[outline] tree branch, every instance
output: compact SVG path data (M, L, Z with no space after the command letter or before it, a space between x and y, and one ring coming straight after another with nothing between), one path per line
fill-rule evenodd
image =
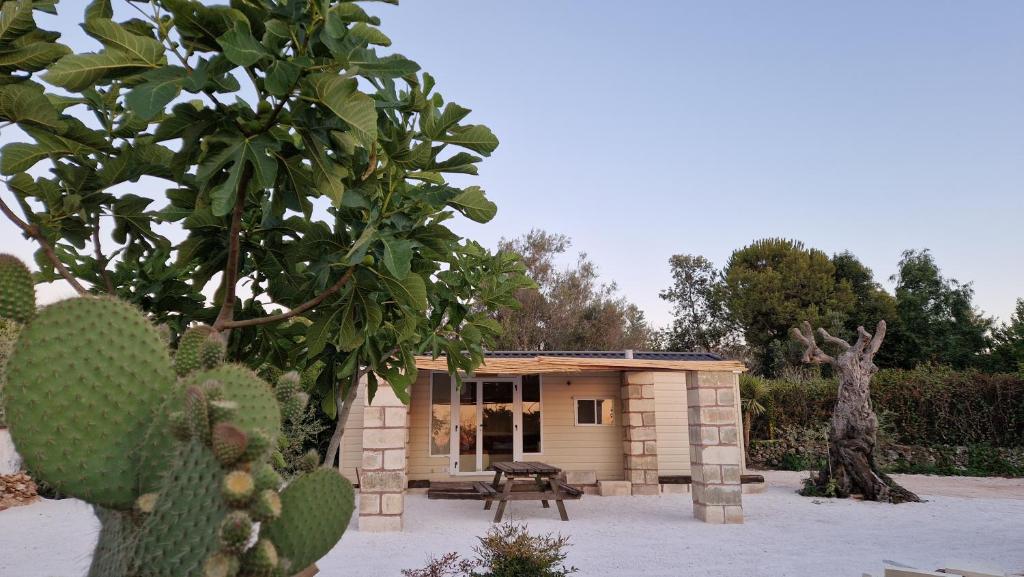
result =
M843 339L830 335L825 328L819 328L817 332L828 343L835 345L843 351L849 350L852 346ZM808 328L811 325L807 324Z
M263 317L241 320L228 320L221 324L222 329L229 329L246 327L272 323L282 321L300 314L315 307L325 300L326 298L335 293L348 283L355 271L355 267L350 267L333 285L312 299L295 307L287 312Z
M252 164L246 163L238 184L229 233L228 255L224 273L224 281L225 289L221 308L213 327L216 331L223 331L225 323L233 319L240 261L240 245L241 223L244 211L248 185L252 174Z
M886 333L887 325L884 319L878 322L874 336L871 338L870 343L867 349L867 354L872 358L879 350Z
M822 351L817 345L814 332L809 322L805 321L802 325L802 329L795 327L791 328L790 333L792 337L805 345L806 349L801 360L805 363L834 363L834 359L830 356Z
M82 286L78 280L74 278L57 256L53 248L45 238L42 233L36 225L31 225L23 220L0 198L0 210L6 217L23 231L25 235L33 239L40 245L48 259L61 276L81 295L85 295L89 292Z
M92 238L94 249L94 253L99 269L99 273L102 280L108 293L112 295L116 295L116 290L109 272L106 267L110 260L103 255L100 240L99 214L94 220L94 225L92 233Z

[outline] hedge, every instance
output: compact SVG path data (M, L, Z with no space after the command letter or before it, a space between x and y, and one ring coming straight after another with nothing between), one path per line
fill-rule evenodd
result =
M891 443L925 446L951 445L956 446L985 445L997 447L1024 447L1024 378L1018 374L990 374L971 370L959 371L943 366L925 365L913 370L885 369L876 374L872 382L872 400L880 421L880 438ZM771 439L775 430L796 429L816 429L828 423L836 397L838 384L836 379L769 380L764 413L752 420L752 439Z

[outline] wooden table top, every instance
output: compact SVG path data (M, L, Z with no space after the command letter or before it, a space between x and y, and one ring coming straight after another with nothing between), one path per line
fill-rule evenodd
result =
M541 475L546 476L559 474L561 469L545 463L539 462L495 462L488 469L500 472L506 475Z

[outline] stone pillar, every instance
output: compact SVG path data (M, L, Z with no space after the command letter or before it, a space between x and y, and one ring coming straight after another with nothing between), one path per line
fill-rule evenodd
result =
M408 439L408 406L402 403L386 383L381 382L372 403L363 407L362 467L359 476L359 530L372 532L401 531L403 527L404 497L407 485L406 462L406 447Z
M659 495L658 465L655 416L655 391L654 376L652 372L625 372L621 389L622 409L622 420L624 435L624 465L625 479L630 482L632 495Z
M743 523L741 472L741 459L738 411L736 407L736 396L738 392L738 375L731 372L714 372L692 371L687 373L688 420L694 517L709 523Z

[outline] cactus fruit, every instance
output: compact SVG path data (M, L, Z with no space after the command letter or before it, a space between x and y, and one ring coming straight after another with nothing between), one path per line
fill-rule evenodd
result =
M200 387L196 386L191 386L186 389L185 395L186 401L186 416L191 436L205 442L209 441L211 433L208 402L206 395Z
M339 540L347 527L353 511L353 487L336 469L320 468L313 472L304 474L290 482L281 492L282 513L280 517L264 525L260 535L268 538L276 544L282 557L288 559L296 570L307 567L325 555Z
M22 323L28 322L36 312L34 283L30 271L20 260L10 254L0 254L0 317Z
M159 493L153 492L144 494L137 498L135 503L134 510L137 514L143 515L147 515L153 512L159 497Z
M204 325L199 325L188 329L182 334L174 360L175 370L179 376L184 376L201 369L214 367L223 362L226 345L220 334L211 327Z
M6 411L12 437L26 461L27 467L60 492L114 509L130 510L141 489L150 490L158 483L173 439L167 434L147 435L148 428L155 426L166 431L166 412L161 409L173 390L174 378L167 350L156 330L138 310L125 302L103 297L84 297L62 301L39 310L31 322L23 329L8 362L5 395Z
M254 577L270 577L278 567L279 563L278 551L272 542L267 539L260 539L250 550L245 553L242 559L242 568L246 575L250 575Z
M251 475L244 471L239 470L228 473L224 478L222 490L225 500L230 504L234 506L244 506L253 496L255 489L255 484Z
M221 545L225 551L240 553L244 551L248 544L253 530L253 521L245 511L233 511L227 515L221 525L219 535Z
M225 553L216 553L209 557L204 564L203 577L234 577L238 574L240 566L239 560L236 556Z
M266 489L257 494L250 506L249 510L254 520L261 522L265 522L270 521L280 516L282 506L279 494L274 490L270 489Z
M283 480L279 473L270 465L266 463L261 463L253 466L251 472L257 490L275 489L279 489L283 482Z
M215 456L222 465L229 466L237 462L245 452L248 441L246 434L233 424L226 422L221 422L214 426L211 437L211 445Z

